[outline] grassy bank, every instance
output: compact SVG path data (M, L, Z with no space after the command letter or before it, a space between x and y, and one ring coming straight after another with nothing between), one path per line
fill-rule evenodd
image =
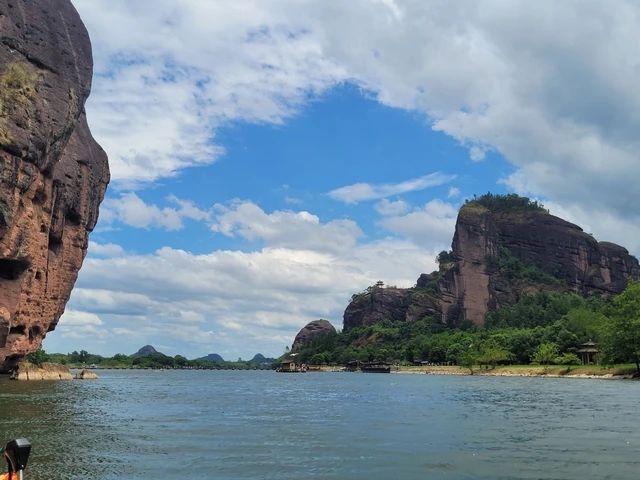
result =
M401 366L396 369L398 373L434 374L443 375L471 375L504 376L532 376L565 377L610 378L630 378L636 371L635 365L630 364L608 366L600 365L569 366L563 365L551 365L547 366L537 365L518 365L498 366L494 368L486 368L476 365L472 369L459 366Z
M475 366L471 369L460 366L392 366L392 372L403 374L463 375L490 376L522 376L593 378L631 378L636 370L634 364L622 364L613 366L595 365L577 366L555 365L544 366L540 365L518 365L498 366L494 368L486 368L482 366ZM337 365L325 365L323 366L314 366L310 371L333 372L344 371L344 367Z

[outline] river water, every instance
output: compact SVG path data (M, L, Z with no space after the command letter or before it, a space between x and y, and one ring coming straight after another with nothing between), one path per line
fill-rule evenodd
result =
M428 479L637 479L640 475L640 421L638 417L639 382L628 381L571 379L339 373L277 374L273 372L235 371L99 371L99 381L47 382L13 382L0 377L0 442L19 436L27 436L34 446L25 479L280 479L391 480Z

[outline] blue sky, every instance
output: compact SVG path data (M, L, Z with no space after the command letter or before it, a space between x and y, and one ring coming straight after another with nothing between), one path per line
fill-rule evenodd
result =
M444 133L433 131L424 117L412 112L386 107L356 86L344 83L312 99L304 109L283 125L253 124L235 121L218 129L216 139L226 152L211 166L186 169L175 177L136 189L136 193L144 202L165 208L175 206L170 197L188 199L204 211L217 203L227 203L237 199L253 201L265 210L309 210L324 220L353 219L369 239L379 239L393 234L379 225L374 201L345 203L329 196L332 190L361 182L372 184L394 184L436 173L452 178L432 187L389 196L390 201L402 200L410 205L420 205L434 199L444 198L456 205L466 196L479 192L504 192L506 187L496 181L513 173L514 168L498 154L493 153L481 164L470 159L468 151ZM131 229L118 222L100 226L91 238L96 242L117 244L135 253L149 253L164 246L186 249L194 253L207 253L213 248L253 249L256 243L211 232L205 223L188 219L180 230L170 231L158 227L146 229L147 234L133 235ZM107 199L118 199L124 191L111 188ZM448 194L452 188L460 191L454 195Z
M503 2L488 0L450 3L415 0L354 0L349 2L242 0L231 2L202 2L195 0L73 0L91 35L95 62L93 90L86 107L91 130L109 155L112 179L78 282L57 329L46 337L45 348L51 351L89 350L100 354L130 353L148 342L168 354L195 357L214 352L230 358L280 354L306 322L324 317L340 328L343 311L351 295L378 280L410 287L420 273L433 270L436 252L450 245L458 206L466 197L487 192L517 192L543 201L554 213L575 222L599 238L624 244L634 254L640 253L640 191L637 187L640 97L637 86L639 8L632 2Z

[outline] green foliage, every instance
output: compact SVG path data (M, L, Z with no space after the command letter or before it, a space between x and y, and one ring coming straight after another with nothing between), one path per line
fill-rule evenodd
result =
M494 367L500 364L510 363L512 361L513 355L509 350L492 342L486 342L483 346L477 358L478 364Z
M446 264L451 263L455 261L455 257L452 250L447 251L443 250L437 255L436 260L440 266L442 266Z
M636 364L637 371L640 375L640 282L631 282L623 292L615 298L608 312L611 320L602 333L604 357L607 362L612 363L632 362Z
M48 354L40 349L26 357L29 362L38 364L45 362L57 363L79 368L95 365L99 368L131 368L154 369L245 369L270 369L268 362L260 363L239 360L238 362L211 362L204 360L189 360L180 354L172 357L159 353L143 356L130 356L123 354L117 354L112 357L104 357L90 353L84 350L63 354L58 353Z
M7 67L0 77L0 144L5 144L11 142L11 136L6 124L6 119L11 108L25 105L32 97L35 92L38 76L34 69L27 63L19 62L14 62Z
M513 305L508 305L487 314L485 325L489 328L503 328L507 327L532 328L539 326L548 326L559 320L573 309L588 306L588 301L582 297L574 294L566 294L542 292L526 296Z
M552 364L558 355L558 348L557 344L553 343L543 343L538 346L532 357L532 361L539 364L543 365L547 365Z
M472 376L474 372L473 367L478 364L478 357L477 353L470 349L460 355L458 362L459 365L463 367L468 369Z
M50 356L46 353L42 347L39 347L36 351L26 356L25 359L29 362L36 365L40 365L43 363L50 361Z
M475 196L471 199L465 201L465 205L475 205L483 207L493 212L526 212L530 211L537 212L548 213L548 210L540 203L527 197L523 197L516 194L493 194L489 192L478 197Z
M581 360L576 354L572 353L565 353L554 358L553 363L557 365L564 365L568 366L579 365L581 364Z
M576 362L576 352L585 341L594 340L599 342L609 319L604 313L613 308L600 299L584 298L574 294L538 293L525 297L514 305L506 306L488 315L485 328L471 327L467 329L444 327L435 318L427 317L415 322L384 322L325 337L300 350L300 360L305 363L344 364L352 360L370 361L375 360L403 363L427 362L436 364L481 365L493 366L510 363L527 364L533 361L547 365L554 363L570 365Z
M509 249L501 245L498 250L498 255L487 257L488 267L494 269L510 280L521 280L548 285L558 285L563 282L558 278L545 272L535 265L524 262L513 255Z

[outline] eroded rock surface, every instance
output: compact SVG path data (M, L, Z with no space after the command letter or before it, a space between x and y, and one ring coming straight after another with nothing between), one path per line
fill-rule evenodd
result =
M610 296L622 292L630 279L640 278L640 267L637 259L621 246L606 242L599 242L576 225L554 216L541 209L496 211L471 202L461 208L457 220L450 258L438 272L420 275L414 288L407 289L372 287L354 296L344 313L344 330L385 321L412 321L426 317L447 325L458 326L465 322L482 325L488 312L517 301L525 295L541 291L574 292L585 296L592 295Z
M47 332L54 329L69 297L86 252L89 232L94 228L109 178L106 154L91 136L84 113L84 105L91 88L92 58L89 36L70 0L0 1L0 176L0 371L11 369L20 358L38 348Z
M30 381L53 380L72 380L73 378L70 370L63 365L51 363L43 363L40 365L35 365L24 361L18 363L10 379L17 380Z
M299 331L294 340L291 351L294 351L324 336L337 333L334 327L328 320L319 319L321 320L315 320L309 323Z

